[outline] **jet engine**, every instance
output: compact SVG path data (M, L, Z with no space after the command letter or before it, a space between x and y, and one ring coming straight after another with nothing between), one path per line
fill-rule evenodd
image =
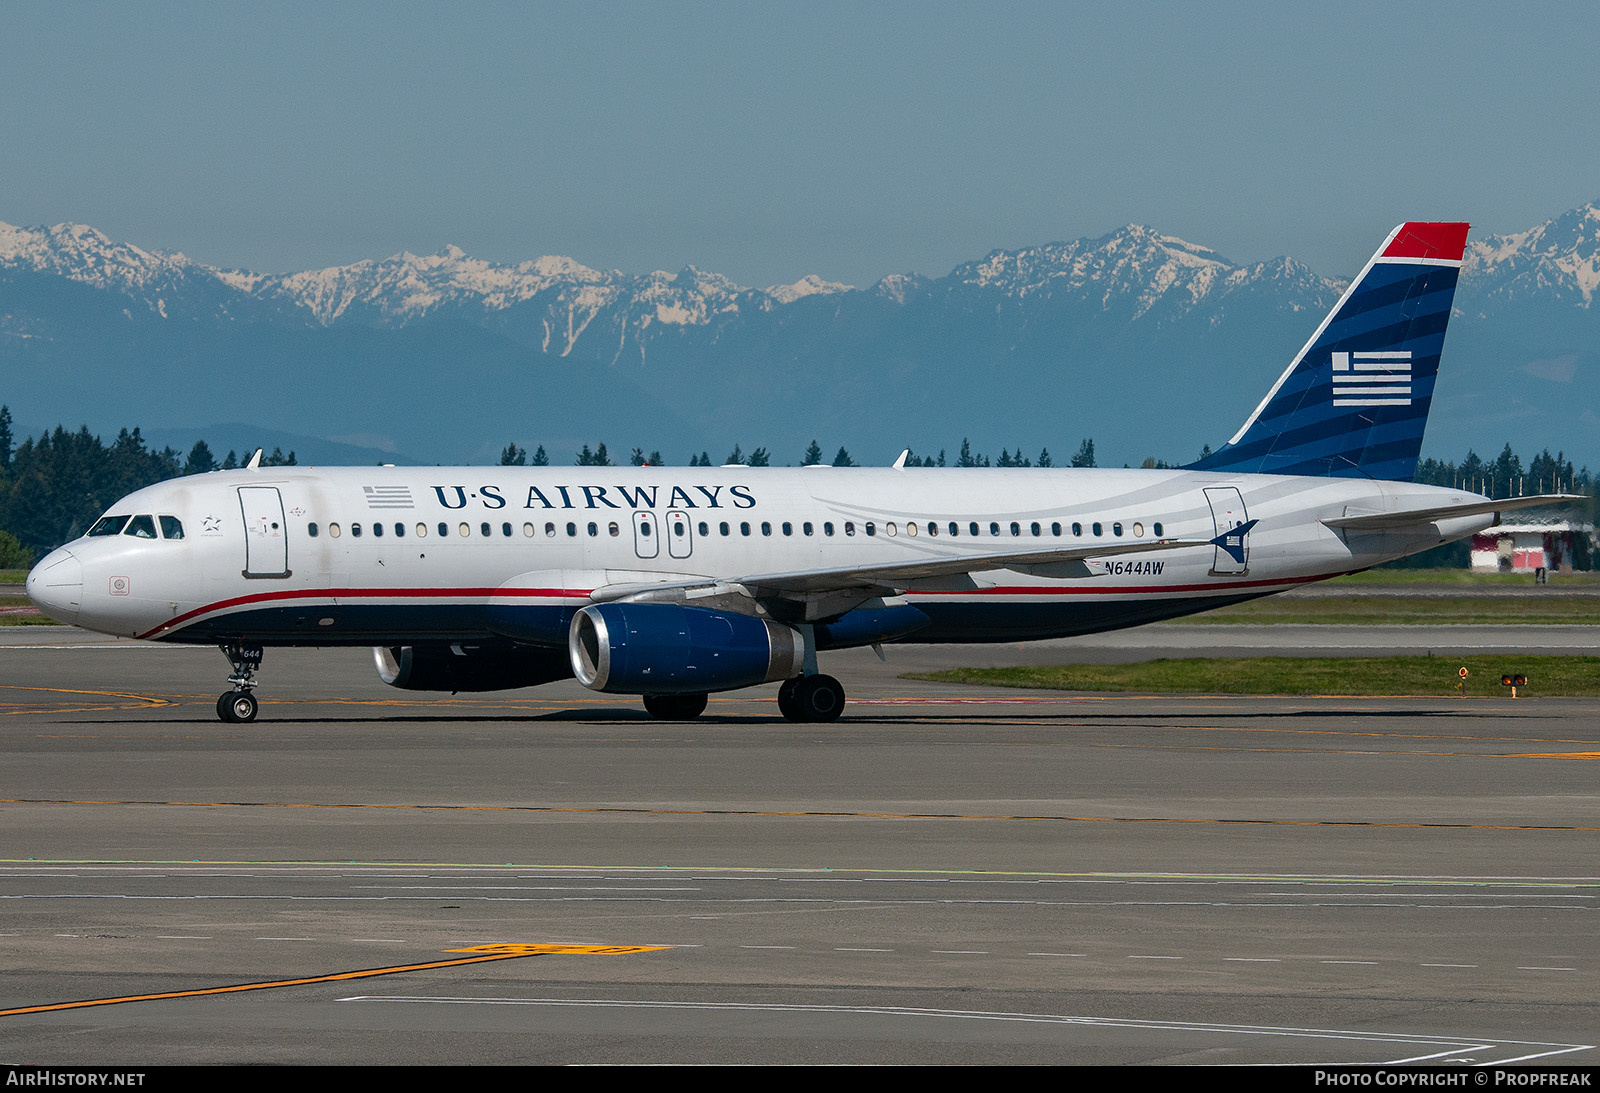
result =
M430 691L471 692L530 687L569 677L572 673L564 651L559 648L518 647L492 647L451 645L434 647L374 647L373 652L378 674L385 683L401 689Z
M799 676L803 670L804 646L801 636L793 628L753 616L674 604L608 603L583 607L572 620L568 644L571 670L583 685L596 691L650 695L691 694L735 689Z

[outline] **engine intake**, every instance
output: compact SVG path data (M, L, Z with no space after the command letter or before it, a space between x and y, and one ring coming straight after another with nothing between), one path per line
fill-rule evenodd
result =
M583 685L596 691L636 694L688 694L735 689L800 676L804 657L804 642L793 628L752 616L673 604L606 603L582 608L571 621L568 645L572 672Z

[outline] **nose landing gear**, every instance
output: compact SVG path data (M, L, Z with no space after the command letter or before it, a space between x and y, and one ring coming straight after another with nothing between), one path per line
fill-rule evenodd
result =
M264 651L260 645L225 644L220 647L234 671L227 680L235 689L220 696L215 707L221 721L232 723L250 723L256 719L258 703L252 692L256 685L255 672L260 666Z

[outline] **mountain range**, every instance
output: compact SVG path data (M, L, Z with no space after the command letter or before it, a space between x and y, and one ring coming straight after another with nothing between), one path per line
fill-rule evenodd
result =
M791 284L755 289L695 268L632 275L550 255L507 266L474 258L454 247L284 275L222 269L112 239L87 225L0 226L0 399L11 406L19 435L60 422L105 430L136 424L163 443L204 436L219 453L266 437L300 439L302 459L446 462L491 460L507 442L545 446L559 463L584 443L606 442L614 456L638 445L680 463L696 452L767 446L778 462L796 462L812 437L871 462L889 461L905 446L930 454L970 437L976 450L1049 447L1059 460L1093 436L1102 462L1183 461L1232 434L1345 286L1289 257L1236 266L1211 249L1135 224L1101 237L992 252L938 277L903 273L859 289L809 275ZM1470 242L1424 452L1457 459L1468 448L1562 449L1584 463L1600 420L1600 324L1592 304L1600 282L1600 208L1588 204L1522 232Z

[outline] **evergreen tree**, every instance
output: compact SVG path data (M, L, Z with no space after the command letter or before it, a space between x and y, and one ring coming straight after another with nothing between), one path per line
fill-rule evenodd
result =
M229 450L220 468L223 470L229 470L238 469L241 465L235 450Z
M752 452L748 458L748 465L752 467L766 467L770 465L770 456L767 450L763 447L759 447Z
M854 467L858 465L852 460L844 446L841 446L833 460L832 466L837 467Z
M515 442L510 442L502 451L499 461L500 466L525 466L527 457L526 450L518 446Z
M725 461L725 465L739 465L744 464L745 458L741 450L740 445L736 443L734 448Z
M821 464L823 461L823 454L815 437L805 452L802 462L802 466L809 466Z
M8 405L0 405L0 471L10 466L13 448L12 418Z
M186 476L211 472L217 469L217 463L207 443L202 439L195 443L184 465L182 473Z
M1037 461L1037 466L1041 468L1052 468L1053 464L1047 448L1042 448L1040 455Z
M1096 467L1094 442L1092 438L1085 438L1079 448L1070 461L1072 468L1091 468Z
M541 444L537 448L530 461L530 465L541 467L549 465L549 460L546 451Z
M972 455L968 438L964 437L956 463L957 468L966 468L975 467L979 465Z
M665 462L661 454L658 450L652 450L647 460L648 465L655 467L665 466Z
M648 462L641 447L634 447L630 456L630 465L636 467L645 465Z

